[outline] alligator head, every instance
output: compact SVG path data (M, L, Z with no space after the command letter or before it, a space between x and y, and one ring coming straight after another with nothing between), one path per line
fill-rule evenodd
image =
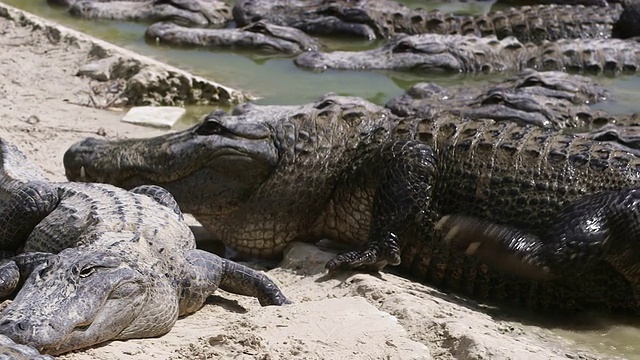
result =
M411 18L411 9L394 1L382 0L373 1L363 0L293 0L275 3L269 0L242 0L237 2L233 9L234 19L242 26L246 25L259 20L265 20L274 24L295 27L313 35L334 35L343 36L348 35L373 39L377 37L387 37L395 31L393 23L397 18Z
M390 128L392 115L387 110L361 99L329 95L316 102L299 106L244 106L232 116L219 111L208 116L203 123L185 131L153 138L110 141L87 139L72 146L63 157L67 176L72 181L105 182L128 188L143 184L157 184L169 190L185 212L192 213L214 236L226 242L245 231L264 232L265 241L280 242L268 228L290 223L297 228L289 233L280 230L276 236L289 236L311 226L308 213L319 213L331 191L341 167L349 166L351 154L367 139L362 135ZM267 247L271 254L252 254L266 257L280 252L285 242ZM243 229L260 222L260 228Z
M222 25L231 19L231 8L221 0L137 0L103 1L80 0L70 5L69 11L71 15L83 18L143 21L148 21L152 22L171 19L190 26L198 26L203 27L213 25Z
M433 83L419 83L413 86L404 94L390 100L386 105L394 114L401 116L431 116L434 111L441 112L446 111L473 119L489 118L498 121L503 120L516 121L527 124L532 124L543 127L558 128L592 126L591 122L601 115L599 111L590 109L587 103L602 101L608 96L607 90L586 77L551 71L543 72L527 69L500 83L469 87L464 86L447 88Z
M117 141L109 141L93 138L89 138L74 145L65 153L66 175L72 181L104 182L129 189L142 184L164 184L178 201L183 198L201 197L204 202L209 202L205 209L199 208L204 205L181 207L187 212L218 212L233 208L250 196L251 192L269 177L279 161L277 142L272 123L228 116L222 110L209 115L203 123L185 131L148 139L128 139ZM214 183L204 179L215 179Z
M510 61L509 51L524 47L521 43L512 37L498 40L493 36L482 38L472 36L425 34L419 35L396 35L386 44L378 48L366 51L336 51L327 53L315 51L302 54L295 59L295 65L316 70L335 69L362 70L371 69L406 70L442 71L455 72L488 72L498 69L502 70L511 68L515 68L515 61Z
M152 41L181 46L227 47L257 49L268 52L291 54L297 54L304 51L316 50L319 46L317 40L313 38L296 28L274 25L263 21L259 21L248 25L242 28L230 29L195 28L181 26L174 23L162 21L152 24L145 33L146 38Z
M172 293L166 279L154 275L136 256L137 251L128 244L140 239L133 233L105 233L113 242L100 251L70 248L48 258L29 276L11 304L0 313L0 333L9 337L18 343L31 345L44 353L58 354L90 346L113 339L126 339L140 335L144 337L162 335L170 329L178 315L178 303L176 291Z

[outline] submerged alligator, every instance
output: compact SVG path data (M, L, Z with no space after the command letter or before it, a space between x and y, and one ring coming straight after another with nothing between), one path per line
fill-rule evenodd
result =
M335 69L364 70L383 69L396 70L444 71L469 73L509 71L531 68L539 70L558 70L575 72L602 73L635 73L640 68L640 42L632 39L627 40L615 39L583 39L561 40L536 45L531 43L524 44L512 37L499 40L494 36L484 37L449 35L422 34L422 35L401 35L397 36L381 47L366 51L336 51L328 53L314 51L301 54L294 60L297 66L316 70Z
M63 159L69 180L100 181L127 188L153 183L167 188L186 212L190 212L216 237L244 255L279 258L284 247L293 240L313 241L324 238L361 247L361 251L339 255L326 265L331 270L356 268L379 269L388 264L399 265L404 272L425 279L429 283L483 299L501 300L550 311L599 310L637 314L640 307L632 286L638 280L626 278L628 264L616 262L622 250L634 254L636 247L625 247L625 238L612 237L610 242L621 247L594 251L590 266L579 274L556 273L535 281L488 267L451 249L435 232L434 225L442 215L460 213L509 224L534 233L557 221L557 216L567 204L593 193L635 187L640 179L640 158L617 141L594 141L584 136L558 133L552 130L489 120L466 121L450 116L398 119L385 109L358 98L328 96L316 102L299 106L243 106L232 117L221 111L213 112L203 123L185 131L152 138L108 141L89 138L70 147ZM574 239L577 248L589 248L589 237ZM556 259L572 265L572 258ZM617 210L627 211L621 203Z
M587 104L595 103L606 99L609 95L607 90L587 77L554 71L539 72L531 69L526 69L501 82L479 86L446 88L433 83L418 83L407 90L404 94L389 100L385 106L398 116L421 116L431 114L435 111L444 111L471 119L490 118L497 121L502 120L518 121L522 123L554 128L574 127L589 128L601 126L608 121L608 114L591 109Z
M224 1L218 0L98 0L81 0L70 3L69 13L74 16L87 19L96 19L119 20L154 22L168 19L192 26L204 27L209 26L222 26L231 20L231 8Z
M241 28L227 29L193 28L181 26L171 22L159 22L151 25L145 32L145 36L148 40L160 43L181 46L192 46L207 47L212 49L225 47L234 48L244 48L261 50L267 52L275 52L287 54L297 54L305 51L318 50L319 46L318 41L298 29L294 28L275 25L262 21L258 21Z
M1 140L2 172L0 179L0 197L3 226L2 251L16 250L19 254L3 262L0 271L4 293L8 293L23 279L23 284L13 301L0 314L0 333L19 343L32 346L45 353L58 354L111 340L160 336L168 332L179 316L195 312L218 287L230 292L257 297L262 305L281 305L289 302L275 284L263 274L244 266L195 248L195 240L174 199L166 190L157 186L143 186L127 191L107 184L65 183L51 183L14 147Z
M319 35L358 36L371 39L388 37L398 33L413 34L431 33L444 34L471 34L481 36L494 34L501 38L509 36L515 36L522 41L540 42L544 40L555 40L563 38L593 38L610 37L612 25L616 22L622 11L621 5L612 5L604 11L597 7L548 5L521 7L474 16L464 16L420 9L412 9L395 1L389 0L368 1L364 0L293 0L279 1L275 4L269 0L239 0L233 8L233 16L235 21L242 26L258 20L265 20L278 25L296 27L310 34Z
M473 73L482 72L486 73L533 68L539 70L558 70L575 72L602 73L635 73L640 67L640 42L633 40L607 39L586 40L578 39L547 42L541 45L524 44L513 38L499 40L494 36L483 37L456 35L444 35L425 34L421 35L399 35L380 48L364 51L336 51L328 53L313 51L299 55L295 60L296 65L316 70L335 69L363 70L372 69L436 71L443 71Z

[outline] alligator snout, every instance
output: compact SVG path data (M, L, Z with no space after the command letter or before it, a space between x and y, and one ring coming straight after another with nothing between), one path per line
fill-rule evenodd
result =
M96 152L96 147L107 143L106 140L94 138L88 138L71 146L65 153L63 157L63 163L66 170L66 177L71 181L83 181L85 176L84 171L86 166L92 164L93 160L93 156Z
M24 344L32 337L33 333L34 326L26 319L5 319L0 322L0 333L7 336L18 343Z
M294 62L297 66L305 68L313 69L318 71L327 69L327 66L324 64L325 60L325 56L321 53L316 51L307 52L302 54L295 58Z

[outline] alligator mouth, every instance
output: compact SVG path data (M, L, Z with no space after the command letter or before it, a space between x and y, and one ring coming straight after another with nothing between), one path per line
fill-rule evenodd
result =
M89 330L89 329L93 323L93 319L86 321L75 325L73 329L66 335L54 346L43 345L36 348L42 353L46 353L50 354L55 355L63 353L67 351L63 346L68 343L69 338L70 338L78 333L83 333Z
M121 168L122 173L118 175L118 170L111 173L95 174L90 167L81 166L79 170L79 177L74 181L85 182L96 182L100 183L104 182L108 183L117 184L124 183L128 180L135 178L141 178L149 180L152 180L152 177L145 176L145 171L138 171L130 173L125 168ZM211 152L211 159L227 158L231 161L235 161L245 159L254 159L250 153L233 148L222 148ZM182 174L181 176L165 178L159 182L171 182L190 175L199 170L196 168L191 171L183 173L176 171L172 171L168 169L163 169L171 175ZM77 174L67 174L67 176L75 177ZM156 173L153 171L149 171L149 173ZM123 176L125 172L127 175Z

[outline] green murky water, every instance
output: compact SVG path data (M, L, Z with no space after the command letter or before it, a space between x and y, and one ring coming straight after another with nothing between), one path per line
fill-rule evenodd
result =
M146 28L144 24L103 21L84 21L72 18L62 9L49 7L44 0L2 0L4 2L114 43L236 88L242 89L260 97L259 103L270 104L298 104L311 101L328 92L334 92L344 95L359 96L382 105L389 99L402 93L408 87L418 82L431 81L444 85L463 85L494 80L507 75L452 75L387 72L331 71L316 73L296 68L290 57L257 55L244 51L219 51L174 49L146 43L143 35ZM556 330L557 334L606 353L633 359L640 359L640 325L609 325L604 322L602 326L589 330ZM594 106L612 113L640 112L640 77L625 76L612 78L596 77L597 81L612 90L612 99ZM462 3L458 2L426 4L427 0L406 0L401 2L412 7L426 7L471 14L487 11L491 3ZM321 39L325 48L333 50L350 50L376 46L375 42L360 40L337 40ZM190 107L188 111L191 123L200 116L209 112L212 108Z

